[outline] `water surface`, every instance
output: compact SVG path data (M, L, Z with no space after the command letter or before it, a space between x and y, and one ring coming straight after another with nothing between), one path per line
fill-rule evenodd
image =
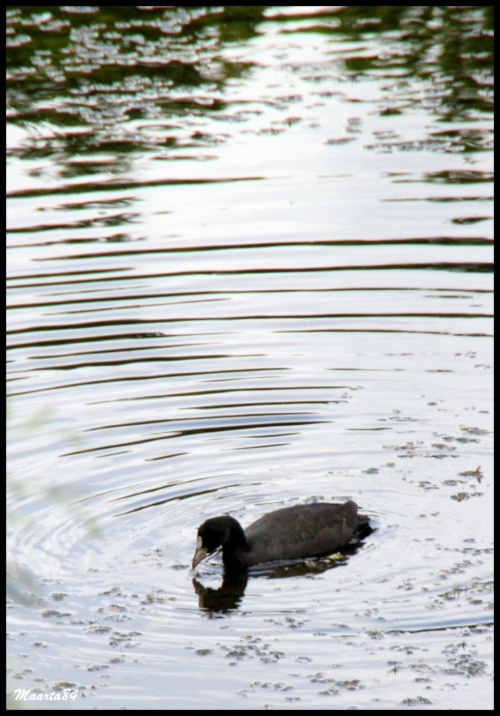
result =
M492 9L488 7L169 8L9 7L7 19L9 556L11 568L9 611L9 694L19 688L60 699L36 704L52 708L289 709L492 708ZM245 525L272 509L308 501L342 501L352 497L370 517L376 531L336 559L255 571L240 580L224 575L219 557L190 572L197 526L207 517L229 512Z

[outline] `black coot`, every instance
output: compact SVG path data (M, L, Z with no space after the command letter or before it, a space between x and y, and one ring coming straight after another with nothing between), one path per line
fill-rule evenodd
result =
M196 567L203 558L222 546L223 560L225 567L229 569L244 569L253 565L267 562L298 559L331 554L346 545L357 532L368 526L368 516L358 514L358 506L354 501L350 500L343 504L317 503L294 506L277 510L263 516L253 523L244 531L239 522L232 517L225 515L208 519L198 529L197 547L192 562L192 569Z

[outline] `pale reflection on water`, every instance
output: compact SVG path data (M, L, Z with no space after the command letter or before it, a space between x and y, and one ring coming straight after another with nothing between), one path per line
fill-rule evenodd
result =
M14 574L9 612L9 693L19 687L59 694L69 685L79 693L69 708L156 708L165 702L177 709L294 708L491 708L492 480L492 11L489 7L201 8L138 9L130 8L9 8L7 13L8 201L9 556ZM216 558L192 574L189 567L198 525L208 517L228 512L245 525L274 508L316 499L341 501L353 497L377 529L335 563L322 561L248 574L234 583ZM67 707L68 701L51 700L50 708Z

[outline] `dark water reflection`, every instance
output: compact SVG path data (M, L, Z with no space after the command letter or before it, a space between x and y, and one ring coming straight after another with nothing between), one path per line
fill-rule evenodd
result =
M201 579L193 578L193 587L199 599L199 606L209 615L224 613L238 608L242 603L249 578L290 579L319 575L327 571L347 564L349 557L355 555L360 548L361 540L357 538L353 543L346 546L338 553L328 558L312 558L305 561L292 560L278 563L258 565L248 570L234 571L222 570L222 582L219 587L215 588L203 585ZM374 530L368 526L363 530L364 537L368 537Z
M70 682L79 691L75 706L156 708L166 700L175 709L316 708L491 707L492 533L492 194L493 8L484 6L136 8L10 6L7 11L7 333L9 409L9 552L14 596L8 607L11 682L51 694ZM214 566L194 578L189 567L198 525L207 517L228 512L247 524L269 510L314 499L337 501L353 498L378 527L343 562L304 564L231 580Z
M104 12L93 9L53 7L43 10L26 6L8 9L8 109L13 120L54 123L69 130L40 137L35 145L19 148L19 156L31 159L56 151L61 162L59 169L67 180L92 175L92 161L74 156L81 152L106 151L125 158L131 152L164 150L171 159L203 157L203 151L231 138L227 122L243 123L258 111L259 103L247 98L232 99L226 92L261 65L260 58L245 50L265 32L273 32L277 48L287 36L312 37L318 34L332 41L330 57L323 57L321 64L303 63L294 69L314 85L332 75L357 83L373 75L387 80L378 109L387 118L403 113L419 92L427 110L446 122L470 119L471 113L492 110L491 55L493 36L493 7L453 6L354 7L343 11L298 15L267 7L174 8L169 12L138 12L134 6L110 7ZM418 142L433 142L433 149L480 152L491 139L479 126L433 131ZM261 98L282 112L296 106L301 96L280 94ZM384 147L422 148L416 141L403 143L390 133L378 138ZM299 112L260 131L284 132L292 124L303 121ZM122 174L127 166L110 159L99 163L94 170ZM159 125L137 126L137 121L160 119ZM77 125L92 126L92 132L70 131ZM219 123L221 130L214 132L210 122Z

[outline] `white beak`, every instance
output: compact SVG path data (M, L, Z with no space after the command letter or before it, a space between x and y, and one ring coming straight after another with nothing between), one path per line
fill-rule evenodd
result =
M201 537L198 537L197 546L192 562L192 569L195 569L196 567L204 558L207 555L208 551L206 548L202 547L202 541Z

